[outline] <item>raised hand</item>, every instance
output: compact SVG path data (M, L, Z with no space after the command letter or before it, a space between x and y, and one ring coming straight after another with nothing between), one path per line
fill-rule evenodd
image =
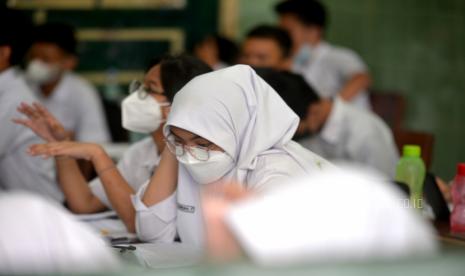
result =
M66 141L61 142L51 142L44 144L35 144L29 147L28 153L33 156L42 156L43 158L56 157L56 156L67 157L78 159L82 159L92 161L104 150L97 144L89 143L85 143Z
M25 103L21 103L17 110L21 113L27 116L27 119L21 119L17 118L13 119L13 122L27 127L31 129L37 135L43 139L48 142L53 142L60 141L69 140L72 136L70 132L66 131L62 124L44 107L38 103L34 103L31 105Z

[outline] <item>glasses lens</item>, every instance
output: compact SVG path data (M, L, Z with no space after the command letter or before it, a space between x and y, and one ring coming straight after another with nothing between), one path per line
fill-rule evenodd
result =
M184 147L178 143L175 142L173 137L171 136L170 136L165 139L165 141L169 151L176 156L182 156L184 153Z
M209 158L209 150L205 148L195 147L188 147L189 151L195 159L199 160L200 161L207 161Z

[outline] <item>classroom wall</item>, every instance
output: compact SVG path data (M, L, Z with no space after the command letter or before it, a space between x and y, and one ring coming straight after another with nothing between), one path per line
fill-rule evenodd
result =
M434 153L433 171L446 179L451 179L455 172L455 164L460 161L465 162L465 1L457 0L324 0L330 13L330 24L328 32L328 40L336 44L352 48L362 56L371 70L374 80L373 88L380 89L401 91L408 101L405 127L411 129L434 133L436 139ZM268 22L275 22L276 18L272 9L277 0L239 0L239 37L243 37L249 28L259 23Z

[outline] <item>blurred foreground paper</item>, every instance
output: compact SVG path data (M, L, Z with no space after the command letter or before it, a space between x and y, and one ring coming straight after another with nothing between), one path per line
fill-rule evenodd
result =
M120 268L119 260L99 236L84 224L78 221L62 207L31 194L15 193L2 193L0 197L0 274L21 273L69 273L114 270Z
M356 260L367 260L375 258L400 258L406 256L430 254L438 250L434 231L429 223L413 210L404 207L400 191L372 175L352 170L343 170L333 169L309 178L299 180L260 198L249 199L234 206L226 218L226 222L247 254L256 262L263 265L282 265L306 262L326 262Z

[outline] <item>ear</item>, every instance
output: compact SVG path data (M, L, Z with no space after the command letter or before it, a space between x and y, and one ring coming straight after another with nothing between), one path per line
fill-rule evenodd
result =
M63 64L65 69L69 71L72 71L77 67L78 63L78 59L77 57L73 55L69 55L65 60Z
M0 62L3 63L9 63L11 56L12 53L11 48L9 45L3 45L5 46L0 46Z

